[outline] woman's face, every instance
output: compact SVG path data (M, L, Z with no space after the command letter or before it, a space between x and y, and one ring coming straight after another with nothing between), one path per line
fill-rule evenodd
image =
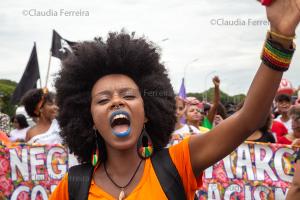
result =
M132 79L127 76L119 74L113 74L111 75L107 75L99 79L93 86L91 96L92 97L91 104L91 112L95 127L104 139L107 145L115 149L121 150L125 150L133 147L136 148L136 143L146 121L144 110L143 100L140 94L138 87Z
M279 101L281 102L277 102L277 107L280 114L285 113L287 113L289 110L291 106L291 102L287 101Z
M195 122L199 123L203 121L203 115L201 114L201 110L197 107L199 106L193 105L191 105L187 107L186 118L188 122Z
M52 120L57 117L58 111L58 106L57 106L55 101L53 99L53 102L47 101L46 101L41 109L41 115L42 115L46 118Z
M185 109L185 105L184 101L178 98L176 98L176 114L177 120L181 120L179 119L184 115Z
M13 127L16 129L20 129L20 126L16 118L15 117L12 123Z
M291 117L292 121L292 127L294 135L296 138L300 138L300 120L299 116L292 115Z

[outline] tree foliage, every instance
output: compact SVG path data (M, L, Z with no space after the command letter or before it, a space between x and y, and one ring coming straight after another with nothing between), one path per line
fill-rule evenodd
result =
M13 81L4 79L0 79L0 104L1 112L8 114L10 117L14 115L16 108L15 106L10 103L10 99L16 87L17 83Z
M225 104L229 103L238 104L245 99L246 96L244 94L240 94L232 96L231 96L226 93L222 91L221 92L220 98L222 103ZM213 101L214 93L214 88L210 88L210 89L205 91L201 93L188 93L187 96L193 96L202 101L206 99L207 99L208 102L212 102Z

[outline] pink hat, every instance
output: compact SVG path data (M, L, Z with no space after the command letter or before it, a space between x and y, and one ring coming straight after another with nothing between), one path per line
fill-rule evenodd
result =
M277 91L277 95L279 94L283 94L292 95L294 91L293 87L290 81L284 78L283 78L280 83L279 87Z
M196 97L187 97L186 99L186 103L189 105L196 105L199 109L203 109L203 103L199 101Z

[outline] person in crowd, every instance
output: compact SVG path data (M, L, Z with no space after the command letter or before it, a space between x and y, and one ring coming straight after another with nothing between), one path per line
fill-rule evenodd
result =
M178 96L175 97L176 103L176 119L175 130L181 129L184 125L181 121L181 120L184 115L186 109L186 105L185 100Z
M287 194L286 199L287 200L299 200L300 198L300 150L298 150L297 155L295 160L294 169L294 174L293 179Z
M219 101L217 108L216 114L213 121L213 127L217 126L219 124L225 119L227 118L227 114L225 106L220 102Z
M247 138L246 141L258 142L267 143L276 143L275 137L274 137L272 132L271 131L272 119L271 108L269 114L263 121L264 123ZM243 107L244 103L244 101L243 101L237 106L237 110L239 110Z
M283 144L291 144L291 141L286 138L287 134L288 136L288 131L286 127L285 127L283 123L274 120L272 116L272 121L271 132L275 134L274 136L275 136L276 143Z
M210 129L212 129L217 110L218 110L218 106L220 102L220 80L218 76L214 76L212 80L212 81L214 85L214 89L213 104L211 105L205 103L203 106L204 112L204 117L202 121L199 125L200 127L204 127Z
M17 114L15 115L21 114L25 116L29 126L31 127L35 125L37 120L34 118L29 117L26 111L24 106L23 105L19 105L16 109L15 113Z
M278 94L275 99L277 110L277 112L280 114L273 120L280 122L284 124L284 125L287 129L289 134L292 132L291 121L290 117L288 116L288 112L292 105L292 103L291 96L286 94Z
M232 102L228 102L230 103L226 103L225 106L227 117L231 116L232 115L236 112L236 105Z
M168 182L172 188L180 184L183 188L184 198L177 199L194 199L195 192L202 184L203 171L230 153L235 149L259 127L269 114L270 108L284 71L288 69L294 51L293 42L296 27L300 20L299 0L295 1L275 0L270 6L266 7L267 15L271 26L264 45L264 50L261 56L262 62L251 85L243 107L237 112L207 133L186 138L181 142L168 148L164 148L168 142L176 122L176 115L175 96L165 67L160 61L160 56L156 46L147 40L125 32L117 33L110 33L106 41L99 37L94 41L78 43L74 48L73 54L69 55L63 62L55 84L57 95L57 102L60 109L58 117L61 128L61 134L68 146L78 157L83 164L72 168L64 177L51 195L49 200L60 199L72 199L79 191L73 189L69 194L68 187L73 188L79 184L86 188L82 193L82 198L91 200L100 199L168 199L170 194L163 183L159 181L161 176L170 177L167 173L155 173L159 170L167 171L170 167L164 168L165 160L156 163L154 159L160 159L161 152L167 152L175 169L178 173L177 179ZM74 177L72 172L84 172L87 166L91 166L87 177L92 177L87 180L80 177Z
M280 132L284 133L280 135L277 133L276 132L277 138L277 143L283 144L294 145L300 146L300 106L298 105L294 105L289 109L288 116L289 117L291 121L292 131L289 135L287 132L287 130L285 127L281 122L275 121L273 123L273 127L276 127L276 131L283 130ZM275 126L274 124L275 122Z
M3 133L8 134L10 130L10 119L8 115L4 113L3 114L0 110L0 131L5 132Z
M251 135L247 138L247 141L259 142L266 143L276 143L275 137L274 136L272 132L270 131L272 122L272 117L271 112L270 114L265 121L265 123L257 130Z
M218 106L220 99L220 88L219 90L220 81L219 77L215 76L212 80L215 86L214 91L214 102L212 106L209 106L208 116L206 117L204 111L203 113L204 108L204 104L199 101L196 97L187 97L185 101L177 97L176 102L176 114L177 120L174 132L172 133L170 141L168 145L172 145L176 144L181 141L185 138L195 134L198 134L208 132L212 127L212 122L214 121L215 113L217 112ZM181 124L180 119L183 115L185 113L186 124Z
M59 134L60 130L59 126L57 122L56 117L58 112L58 108L56 104L55 97L54 93L49 92L47 88L42 89L33 89L27 92L22 99L22 103L24 106L26 111L30 117L38 119L35 125L28 130L26 136L25 141L30 144L32 143L47 144L59 144L63 142Z
M186 120L186 124L189 130L189 132L190 134L187 135L191 135L193 133L197 133L195 134L202 133L200 134L208 132L211 129L202 126L205 116L205 114L203 110L203 104L195 97L188 97L186 98L187 106L185 113Z
M300 105L299 105L292 106L288 114L292 122L292 133L285 136L287 140L289 140L292 145L300 146Z
M18 115L13 116L11 120L12 125L14 128L9 134L9 138L11 142L25 142L26 134L29 128L30 128L27 121L26 117L22 114L18 114Z
M181 119L185 114L187 107L185 100L177 96L176 95L175 101L176 99L176 120L175 129L173 133L171 134L171 138L168 144L168 146L176 144L180 142L185 138L192 135L196 134L200 134L200 133L199 129L193 126L186 123L184 124L181 123Z

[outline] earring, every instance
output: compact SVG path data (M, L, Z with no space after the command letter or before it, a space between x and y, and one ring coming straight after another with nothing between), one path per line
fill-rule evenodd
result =
M94 167L98 164L99 158L99 150L97 136L97 132L95 131L98 131L94 128L95 139L96 143L96 148L93 152L92 157L92 166Z
M153 146L152 141L150 137L146 131L145 126L144 127L140 136L139 137L138 141L137 146L138 155L143 159L150 158L153 152Z

